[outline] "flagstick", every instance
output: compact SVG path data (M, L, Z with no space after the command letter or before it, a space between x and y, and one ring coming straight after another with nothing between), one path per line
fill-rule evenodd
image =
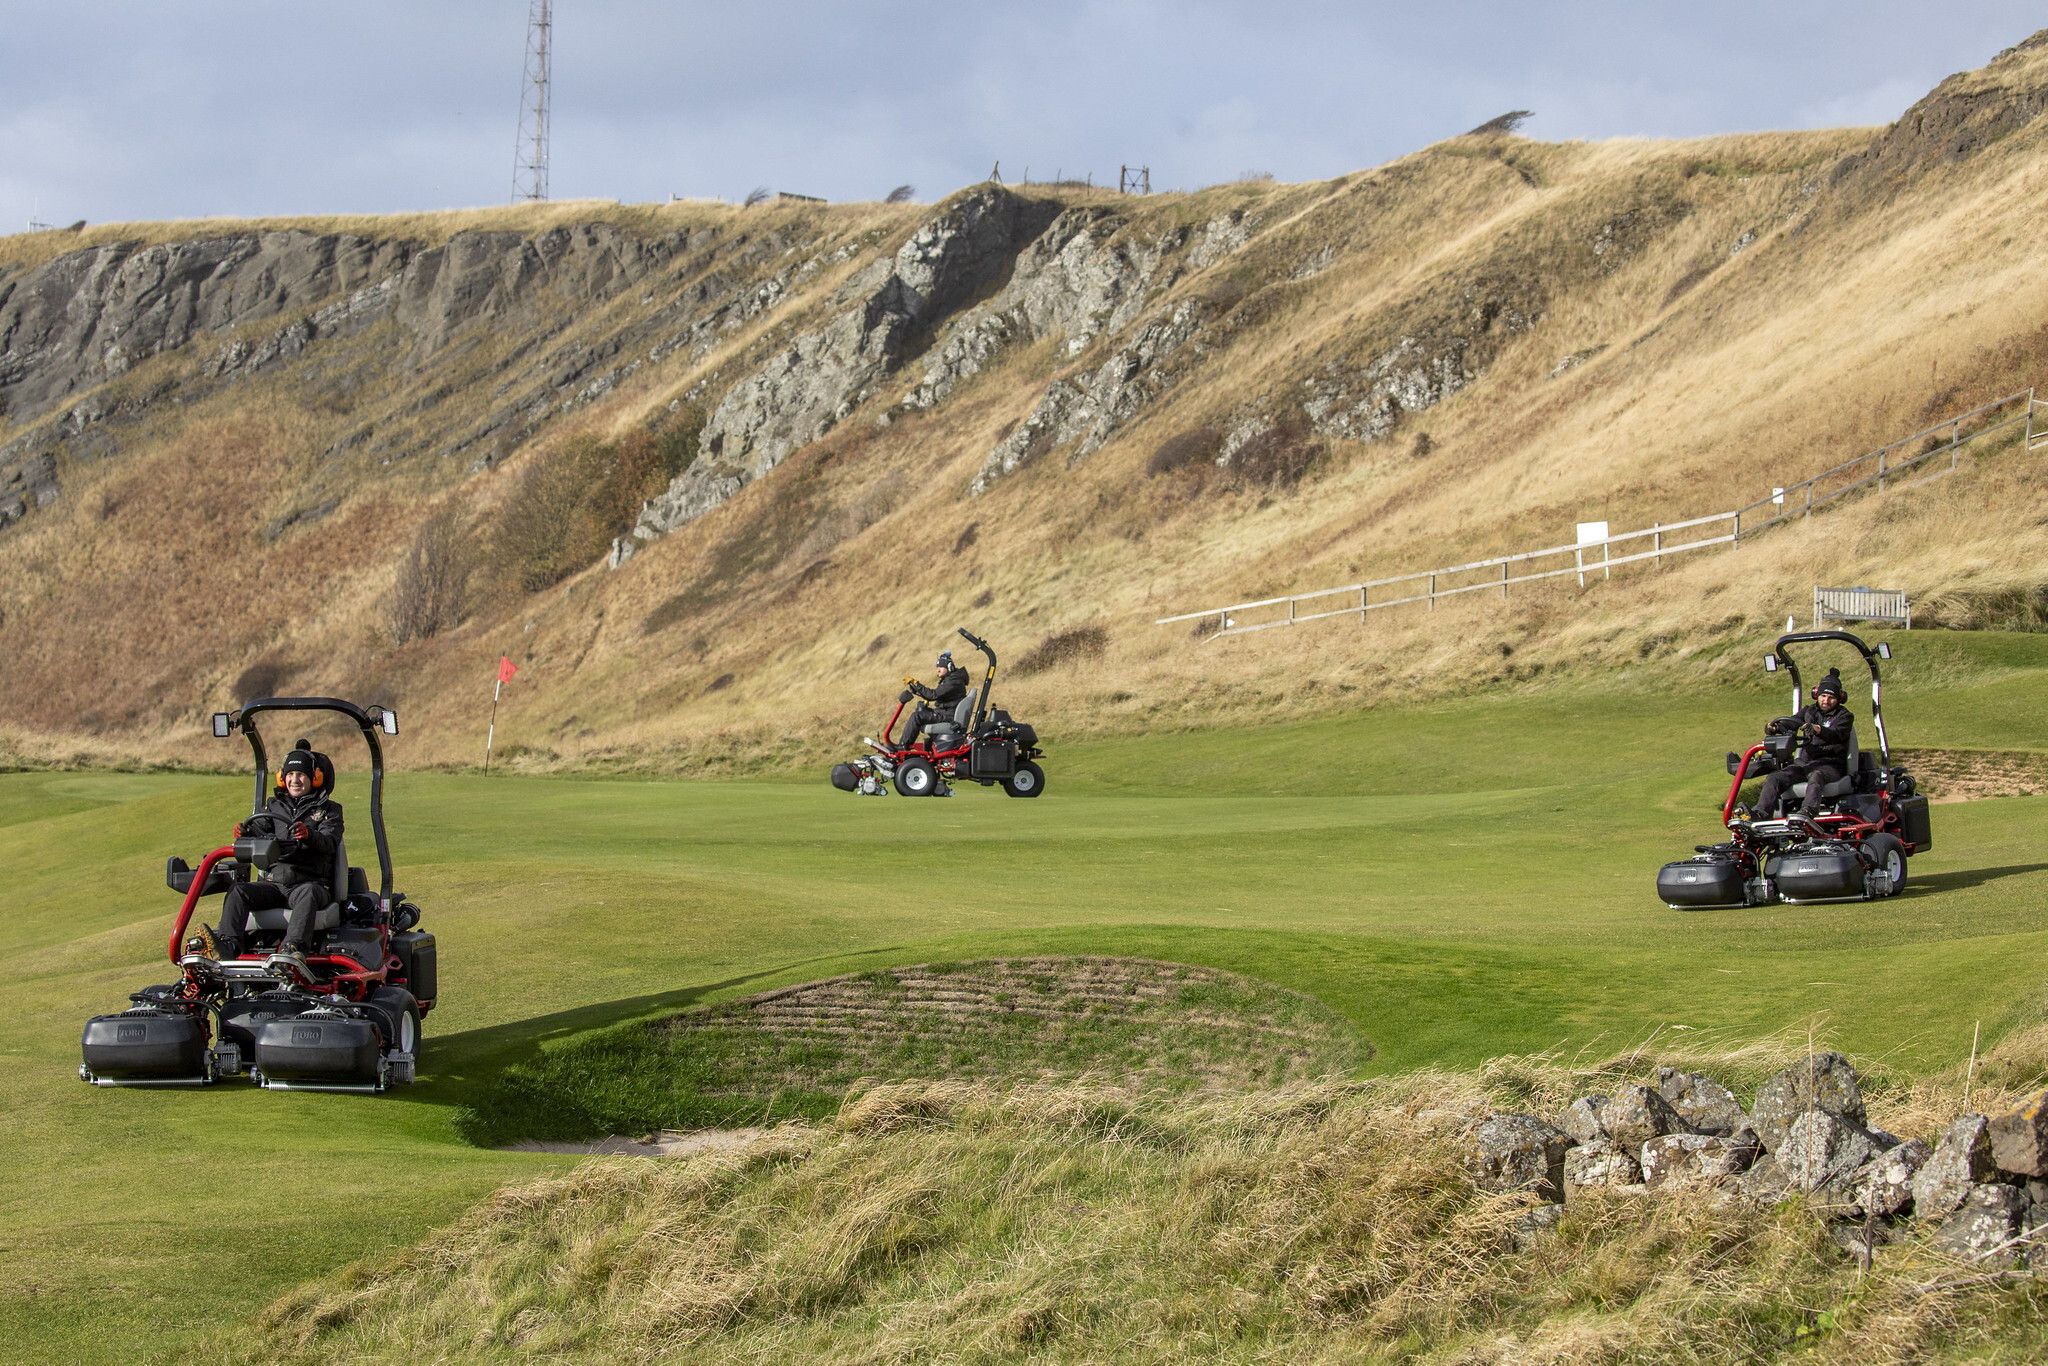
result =
M488 777L492 746L494 741L495 723L495 716L502 688L503 680L501 676L494 685L493 702L490 723L487 734L486 761L484 767L484 774Z

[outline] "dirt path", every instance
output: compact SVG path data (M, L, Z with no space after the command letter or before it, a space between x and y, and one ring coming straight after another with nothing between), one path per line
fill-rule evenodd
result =
M503 1146L500 1151L531 1152L580 1155L626 1155L656 1157L678 1156L739 1146L767 1132L760 1128L694 1130L661 1130L648 1141L615 1135L600 1139L574 1142L556 1142L524 1140Z

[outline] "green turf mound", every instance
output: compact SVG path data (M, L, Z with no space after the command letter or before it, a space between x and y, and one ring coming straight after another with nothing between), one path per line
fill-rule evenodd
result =
M765 1123L784 1118L829 1116L856 1082L907 1079L1089 1084L1127 1095L1244 1091L1348 1073L1372 1053L1344 1018L1311 997L1228 971L1139 958L1039 956L894 967L796 985L658 1020L624 1025L555 1049L487 1086L464 1121L465 1136L487 1145L518 1139L569 1140L658 1129Z

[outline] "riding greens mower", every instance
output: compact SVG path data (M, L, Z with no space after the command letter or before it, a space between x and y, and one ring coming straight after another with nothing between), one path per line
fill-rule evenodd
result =
M1720 819L1731 837L1720 844L1695 846L1694 858L1666 864L1657 875L1658 897L1673 909L1760 905L1779 899L1795 904L1896 896L1907 880L1907 858L1933 845L1927 797L1916 794L1912 775L1891 762L1882 710L1879 660L1891 659L1889 644L1870 647L1856 635L1839 631L1814 631L1782 635L1765 659L1766 671L1790 673L1795 715L1769 721L1765 738L1741 754L1726 755L1731 781ZM1750 819L1737 808L1743 783L1794 763L1804 696L1799 668L1789 645L1836 640L1853 646L1866 662L1871 682L1871 719L1878 745L1876 753L1862 748L1852 726L1844 776L1826 784L1802 781L1791 788L1798 808L1774 819Z
M867 795L885 795L891 781L902 796L951 796L949 781L964 780L1001 788L1010 797L1036 798L1044 791L1045 775L1037 760L1043 757L1035 728L990 705L998 658L985 641L961 627L958 633L988 659L983 684L967 693L949 717L930 724L923 744L900 743L892 738L898 721L915 694L904 690L880 740L862 738L873 753L835 766L830 777L835 788Z
M379 861L380 889L370 892L363 868L350 866L346 848L337 840L326 904L314 917L315 938L302 962L253 947L283 934L286 910L254 911L246 951L234 959L216 959L188 944L186 933L200 898L225 892L290 852L284 839L241 837L204 855L196 869L177 856L167 860L166 884L184 896L168 941L168 957L181 973L177 981L134 992L128 1011L91 1018L83 1029L81 1079L99 1086L198 1086L245 1075L262 1088L371 1092L414 1081L421 1019L436 1004L436 938L416 928L421 910L395 891L382 810L383 765L379 735L397 735L395 713L331 698L263 698L213 717L213 734L223 739L240 729L252 746L255 772L254 811L264 810L272 777L256 720L264 712L336 711L356 723L371 753L369 815ZM315 754L319 791L332 796L335 778L331 760Z

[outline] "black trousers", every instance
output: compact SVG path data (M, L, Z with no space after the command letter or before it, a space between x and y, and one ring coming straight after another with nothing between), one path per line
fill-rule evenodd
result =
M900 739L901 746L906 747L914 743L922 730L929 725L942 719L951 719L952 709L939 710L924 706L911 714Z
M316 915L330 900L328 889L319 882L309 881L287 887L268 881L235 883L227 892L217 939L221 940L223 953L239 952L247 945L249 914L260 910L289 908L284 943L304 949L310 945Z
M1754 814L1761 819L1777 818L1782 800L1793 786L1803 781L1817 787L1840 780L1843 775L1840 768L1827 764L1794 764L1778 770L1766 778L1760 791Z

